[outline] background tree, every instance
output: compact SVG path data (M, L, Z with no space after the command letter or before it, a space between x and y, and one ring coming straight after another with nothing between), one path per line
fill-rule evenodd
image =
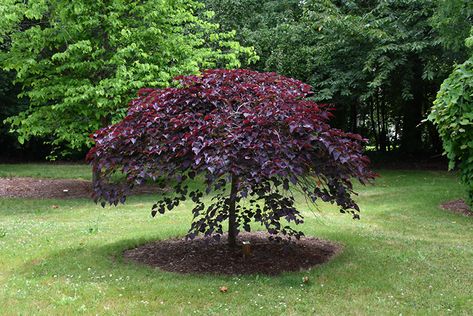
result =
M26 104L17 98L19 91L18 87L14 85L13 81L14 79L14 73L0 71L0 147L2 150L0 155L2 159L13 158L13 153L19 149L20 145L16 140L16 136L8 133L9 127L2 122L9 117L17 114L26 109Z
M468 48L465 44L465 40L469 35L470 30L473 25L473 3L468 0L439 0L435 13L431 19L431 23L438 34L441 42L443 46L453 51L458 55L456 61L468 59Z
M441 145L434 128L428 124L417 126L428 111L442 82L451 71L454 63L465 61L464 49L449 43L451 33L464 34L471 26L471 1L457 0L450 1L412 0L388 1L383 0L361 1L262 1L259 7L251 0L230 1L224 0L205 0L216 12L215 19L228 30L236 29L239 40L246 45L253 45L261 58L253 67L258 70L273 71L296 78L309 83L319 92L316 97L318 101L334 103L337 109L333 122L336 126L370 136L371 143L377 150L384 151L401 148L404 153L413 153L423 150L437 151Z
M15 70L16 80L23 88L21 96L28 98L29 108L8 120L21 143L33 136L48 137L53 145L66 145L72 149L80 149L91 145L88 135L98 128L120 120L126 114L126 106L136 90L145 86L166 87L174 76L184 73L194 73L202 68L217 67L236 67L240 65L239 59L245 55L254 58L252 50L241 46L232 39L233 33L219 33L217 25L209 23L198 17L196 12L203 6L194 0L100 1L31 0L27 1L7 0L0 3L0 40L4 48L0 55L0 65L6 70Z
M295 207L294 190L300 192L313 202L320 200L337 204L343 212L349 211L356 219L359 209L352 196L352 178L364 183L375 176L367 169L368 159L362 155L362 137L331 128L327 122L330 116L328 107L306 99L312 94L310 86L296 80L269 73L261 73L244 70L209 70L198 76L181 77L177 88L140 90L138 99L133 100L127 116L121 122L94 133L95 147L88 153L88 160L101 175L95 182L95 199L114 204L124 201L130 188L151 178L173 179L176 184L172 196L165 197L153 206L153 215L170 210L189 197L196 203L193 211L194 219L187 237L193 238L200 233L218 238L223 232L222 221L229 220L229 244L233 247L240 227L249 232L252 219L260 223L272 235L282 234L299 237L303 234L295 230L291 223L299 224L303 221L301 213ZM205 178L206 187L190 191L185 182L199 175ZM127 182L125 186L114 186L111 182L115 173L125 173ZM211 205L204 205L203 195L213 193ZM286 220L289 224L283 225L281 220Z
M284 75L294 77L304 81L309 79L311 69L307 67L309 52L305 50L307 41L311 41L307 33L307 26L302 20L307 3L295 0L280 1L274 0L264 0L260 1L252 0L205 0L207 7L215 12L214 21L220 24L225 31L235 30L237 40L243 45L252 46L260 58L258 62L250 65L251 68L260 71L275 71Z
M371 131L373 141L379 151L387 151L390 142L399 139L401 148L404 152L411 153L422 149L422 130L417 127L429 107L438 86L445 75L440 71L445 58L442 48L436 39L429 21L436 7L432 1L408 1L374 1L363 6L353 4L333 7L329 16L326 9L321 10L319 5L314 5L309 12L308 18L316 23L313 28L321 27L318 38L321 45L314 46L315 64L314 78L335 102L348 104L351 108L342 110L351 117L351 127L357 127L357 122ZM346 68L352 70L347 73ZM399 136L394 139L393 134ZM318 17L322 14L324 19Z
M303 77L299 72L304 72L304 63L300 64L290 61L295 61L300 62L302 58L291 58L298 54L301 46L301 42L296 42L304 36L303 30L285 30L289 27L297 27L300 23L304 8L302 1L294 0L287 0L283 1L277 0L206 0L204 2L209 10L215 11L214 21L219 23L224 30L236 32L236 38L242 45L254 47L256 52L260 58L256 63L250 65L251 68L262 71L270 70L277 71L286 75L303 79ZM288 55L280 55L281 51L287 51L287 49L281 50L280 46L289 47L294 44L292 54ZM279 67L274 67L273 63L278 63Z

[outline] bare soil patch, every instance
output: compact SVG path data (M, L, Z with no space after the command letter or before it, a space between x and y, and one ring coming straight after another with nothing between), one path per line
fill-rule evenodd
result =
M224 235L220 242L203 238L197 238L192 241L187 241L183 238L152 242L124 252L125 260L160 268L167 271L181 273L231 275L256 274L276 275L285 272L306 270L314 266L328 261L341 250L340 246L333 243L312 237L303 237L299 241L288 243L279 243L268 241L268 233L257 232L253 233L240 233L239 238L239 245L234 249L229 248L226 243L227 239ZM249 241L251 246L251 256L243 257L242 241Z
M467 216L472 216L473 218L473 212L470 208L465 202L464 200L460 199L459 200L455 200L443 203L441 206L444 209L454 213L461 214Z
M0 178L0 197L38 198L62 198L66 199L71 198L90 198L92 193L92 184L90 181L73 179L43 179L20 177L13 177L9 178ZM151 185L145 185L134 188L132 194L145 194L158 192L163 190Z

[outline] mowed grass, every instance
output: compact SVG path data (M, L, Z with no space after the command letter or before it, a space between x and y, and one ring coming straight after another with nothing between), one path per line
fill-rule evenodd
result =
M92 176L91 167L86 164L72 164L58 163L54 164L48 163L35 163L33 164L0 164L0 177L23 177L46 178L71 179L80 179L91 180Z
M321 315L473 315L473 218L449 213L438 208L440 202L464 197L464 189L459 183L457 177L446 172L430 171L382 171L374 186L358 187L360 194L357 199L362 209L361 221L355 221L328 205L319 205L319 211L305 211L306 221L302 228L306 234L343 244L343 251L330 262L307 271L288 273L274 277L258 275L248 276L222 276L180 275L125 262L121 258L123 250L149 241L185 235L191 219L189 202L175 210L153 219L150 215L150 207L156 196L131 197L124 206L102 208L87 199L67 200L0 199L0 314L38 314L61 315L79 314L120 315ZM21 175L36 175L36 166L22 165L17 167ZM59 166L42 165L42 174L54 175ZM0 174L11 173L13 169L0 166ZM219 286L228 286L228 293L219 293ZM309 276L309 285L302 282L303 276ZM61 177L68 171L57 171ZM306 208L301 198L300 206Z

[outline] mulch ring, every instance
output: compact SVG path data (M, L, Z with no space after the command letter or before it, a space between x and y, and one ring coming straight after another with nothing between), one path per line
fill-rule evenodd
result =
M306 270L314 266L328 261L341 250L340 246L327 241L311 237L303 237L299 241L288 243L283 242L277 243L268 240L269 234L262 232L240 233L238 246L234 250L226 245L227 236L223 236L220 242L200 237L188 242L183 238L152 242L124 252L125 260L160 268L167 271L180 273L201 274L234 275L255 274L275 275L285 272ZM249 241L251 246L251 255L247 257L243 256L241 241Z
M20 177L12 177L10 178L0 178L0 197L39 198L90 198L92 193L92 186L91 181L72 179L43 179ZM144 186L135 187L132 193L135 194L148 194L163 191L151 185L142 185Z
M467 216L473 216L473 212L470 208L465 202L464 200L460 199L459 200L455 200L443 203L441 206L444 209L454 213L461 214Z

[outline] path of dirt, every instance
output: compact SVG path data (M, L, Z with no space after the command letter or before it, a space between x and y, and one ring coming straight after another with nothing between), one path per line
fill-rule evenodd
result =
M71 179L43 179L20 177L12 177L10 178L0 178L0 197L40 198L90 198L92 193L92 185L90 181ZM150 185L138 186L133 190L133 194L145 194L158 192L160 189L157 188Z
M257 232L255 233L243 233L238 236L240 241L249 241L251 246L251 256L244 258L241 243L234 251L226 245L226 236L223 236L220 242L206 240L202 238L197 238L192 241L187 241L183 238L179 239L171 239L149 243L123 252L126 260L148 265L172 272L198 274L218 274L231 275L258 274L275 275L288 271L299 271L308 269L313 266L326 262L339 252L341 247L330 242L311 237L304 237L292 244L269 242L267 233Z

